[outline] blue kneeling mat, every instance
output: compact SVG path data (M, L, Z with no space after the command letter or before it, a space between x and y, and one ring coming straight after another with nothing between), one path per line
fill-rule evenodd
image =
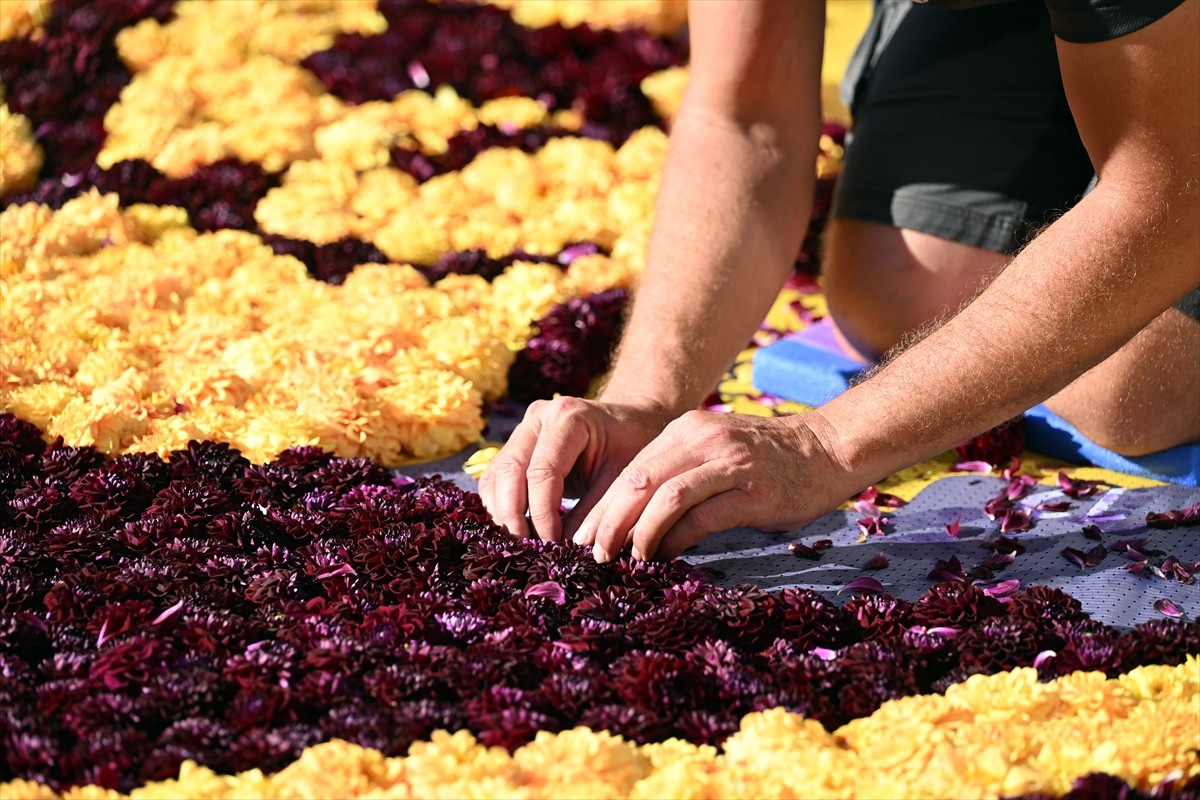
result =
M809 405L819 405L844 392L865 367L841 351L832 337L829 326L818 323L797 334L786 337L757 351L753 360L752 383L758 391ZM1139 457L1126 457L1102 447L1083 436L1075 427L1041 404L1026 412L1026 436L1028 449L1071 463L1090 464L1128 474L1194 487L1200 486L1200 444L1181 446Z

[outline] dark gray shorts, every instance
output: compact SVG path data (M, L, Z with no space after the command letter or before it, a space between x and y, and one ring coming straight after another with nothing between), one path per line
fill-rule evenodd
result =
M1043 3L1009 2L958 10L939 9L905 0L876 0L873 20L854 54L842 86L842 98L855 119L833 205L833 216L866 220L918 231L992 251L1015 253L1036 233L1076 203L1093 181L1094 171L1074 124L1061 81L1053 33ZM1200 292L1197 288L1175 306L1200 322Z

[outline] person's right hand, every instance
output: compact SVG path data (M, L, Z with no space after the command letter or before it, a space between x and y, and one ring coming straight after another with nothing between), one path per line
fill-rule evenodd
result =
M524 418L479 481L479 492L486 507L498 524L506 526L510 534L526 537L533 533L543 540L555 541L572 536L586 516L629 462L671 422L672 414L654 405L602 402L562 396L551 401L539 400L530 405ZM586 491L567 518L565 531L560 513L567 477L573 474L582 480ZM532 532L525 518L526 508L531 513Z

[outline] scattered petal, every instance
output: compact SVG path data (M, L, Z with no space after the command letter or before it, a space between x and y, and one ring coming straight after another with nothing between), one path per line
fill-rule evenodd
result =
M1081 568L1085 567L1086 559L1085 554L1081 551L1077 549L1068 547L1063 549L1061 553L1065 558Z
M1005 533L1025 531L1033 527L1033 521L1032 516L1029 510L1021 507L1014 507L1007 510L1004 514L1001 520L1001 531Z
M947 560L938 560L934 568L927 576L928 579L938 581L967 582L967 576L964 571L962 565L957 556L953 556Z
M1108 552L1103 544L1098 544L1089 550L1085 555L1085 562L1084 566L1089 568L1094 567L1101 563L1106 557Z
M815 561L820 559L821 555L819 551L811 547L799 542L793 542L788 545L788 548L795 556Z
M1043 665L1057 656L1056 651L1047 649L1038 653L1034 659L1033 666L1036 669L1040 669Z
M1006 579L985 587L981 587L986 595L998 598L1004 598L1014 593L1019 589L1021 584L1019 580L1015 579Z
M812 548L816 550L824 550L832 547L832 540L828 539L823 539L815 541L811 544Z
M1084 527L1082 532L1085 537L1086 538L1097 541L1101 541L1103 537L1103 533L1099 526L1093 524Z
M1052 502L1044 502L1040 503L1036 506L1036 510L1058 512L1067 510L1071 507L1071 503L1068 501L1056 501Z
M566 601L565 591L561 585L557 581L549 580L528 586L524 592L525 598L536 597L540 597L552 600L557 605L565 605Z
M1154 603L1155 610L1164 615L1173 618L1179 618L1183 616L1183 613L1177 605L1169 599L1165 598L1159 598Z
M864 565L864 569L876 570L885 568L889 566L889 561L883 553L877 553Z
M1006 553L1016 555L1020 555L1024 553L1026 548L1021 543L1002 535L994 539L981 542L981 546L993 550L998 553Z
M182 609L185 602L182 599L158 615L151 621L150 625L156 625L160 624L168 619Z
M1057 476L1058 485L1065 495L1075 499L1092 496L1109 487L1110 486L1102 481L1091 481L1080 479L1073 479L1068 477L1065 472L1060 470Z
M958 519L950 523L945 526L948 535L953 538L958 538L960 534L960 520Z
M993 469L992 465L986 462L977 460L975 461L964 461L956 463L953 468L953 471L971 472L985 474L991 473Z
M885 592L885 588L883 584L874 578L868 576L864 576L850 581L843 585L838 590L839 594L845 591L854 591L866 594L881 594Z

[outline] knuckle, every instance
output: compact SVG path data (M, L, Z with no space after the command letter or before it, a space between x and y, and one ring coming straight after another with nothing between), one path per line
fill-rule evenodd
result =
M686 527L705 532L716 531L716 521L711 506L700 505L692 508L682 516L681 522L685 523Z
M683 481L677 478L673 478L664 483L660 489L664 499L671 507L680 507L686 503L690 494L688 488Z
M537 399L528 405L526 415L528 417L532 415L535 416L544 411L549 404L549 401L542 399Z
M491 476L491 481L512 479L523 475L524 471L519 463L510 459L494 460L488 467L485 477Z
M647 470L643 467L634 465L630 465L625 471L623 482L628 489L635 491L639 491L648 488L651 484L651 479Z
M552 465L541 463L529 465L525 473L526 480L530 484L543 485L554 482L560 477L558 472Z
M556 412L561 415L576 415L584 411L588 404L581 398L569 396L555 398L554 403Z

